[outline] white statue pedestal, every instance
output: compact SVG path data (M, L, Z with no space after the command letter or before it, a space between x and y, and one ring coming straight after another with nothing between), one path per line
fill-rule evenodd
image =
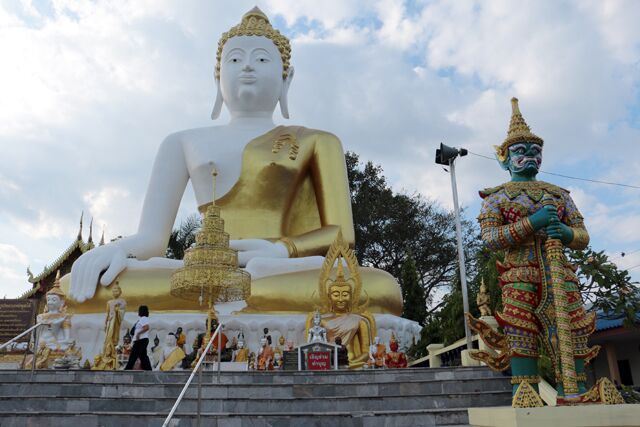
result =
M291 340L298 345L306 343L305 328L307 314L231 314L242 309L246 304L242 301L215 305L219 319L224 325L223 332L230 341L242 331L245 337L245 346L257 354L264 328L268 328L273 344L277 343L280 336L284 336L287 341ZM175 332L178 327L182 327L186 336L185 351L188 355L192 350L191 346L199 334L205 331L206 312L187 312L179 313L150 311L149 320L149 354L156 333L162 343L169 332ZM74 315L71 334L71 339L76 341L76 345L82 348L83 356L81 364L87 359L93 361L94 356L101 351L104 339L104 313ZM396 336L402 349L408 348L414 339L419 341L421 328L417 322L386 314L374 314L381 342L389 342L392 331ZM130 311L125 314L121 327L120 342L125 334L138 319L137 313Z

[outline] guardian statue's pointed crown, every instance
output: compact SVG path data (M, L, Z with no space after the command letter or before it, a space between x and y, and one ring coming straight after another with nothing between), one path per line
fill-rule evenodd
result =
M509 146L519 143L528 142L543 145L543 139L531 132L530 128L527 124L520 111L518 103L518 98L511 98L512 114L506 140L499 146L495 146L497 158L500 162L504 162L507 158L508 150Z

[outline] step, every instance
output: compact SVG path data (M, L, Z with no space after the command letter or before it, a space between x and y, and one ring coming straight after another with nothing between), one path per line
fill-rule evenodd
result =
M398 395L372 398L355 396L325 397L304 397L284 399L275 399L266 394L261 397L243 398L201 399L201 407L202 411L217 412L248 413L261 412L267 413L272 412L351 411L372 411L390 408L397 410L464 408L476 406L499 406L509 402L511 391L502 392L488 392L445 394ZM176 398L133 399L125 398L106 398L28 397L3 397L0 401L0 413L20 412L41 410L54 411L66 411L70 413L100 411L110 411L127 412L135 408L134 412L140 411L149 412L169 412ZM179 407L181 411L197 411L197 398L183 399Z
M254 385L240 384L219 384L203 381L201 388L202 398L257 397L264 396L267 392L271 397L278 398L336 396L356 395L362 397L373 397L389 395L405 395L435 393L450 393L492 391L511 391L511 385L507 377L497 377L481 380L414 380L391 383L386 382L378 383L312 384L258 384ZM144 383L126 384L46 383L5 382L0 384L0 397L7 396L33 397L44 396L79 397L129 397L142 398L177 397L184 384L164 384ZM197 392L197 379L187 391L187 397L195 397Z
M479 368L420 368L369 370L314 371L246 372L220 372L220 383L232 384L340 384L358 382L370 383L375 382L393 382L405 380L439 380L504 378L502 374L497 374L485 367ZM30 371L10 370L0 370L0 383L11 382L41 382L66 383L117 384L148 383L160 384L185 383L190 373L186 371L161 372L155 371L114 371L66 370L62 371L46 370L39 370L32 375ZM208 371L203 373L203 378L211 383L218 374Z
M389 410L385 411L329 412L241 414L221 413L201 413L201 425L208 427L273 427L277 426L288 427L420 427L442 426L460 427L469 425L467 411L463 409L422 410L400 411ZM48 426L55 427L81 426L86 427L120 427L134 425L138 427L157 427L162 425L167 414L148 412L139 412L134 418L128 413L106 412L95 412L88 414L72 415L62 412L49 412L37 411L29 414L11 415L5 414L0 421L0 427ZM182 427L195 427L198 423L195 415L177 411L170 425Z

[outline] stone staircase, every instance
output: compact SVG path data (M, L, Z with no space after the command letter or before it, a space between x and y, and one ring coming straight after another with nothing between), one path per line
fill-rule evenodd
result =
M466 408L510 405L510 378L493 373L487 368L412 368L400 370L265 373L261 372L221 373L219 384L215 373L205 371L202 376L201 425L233 427L256 426L356 426L360 427L395 426L466 426L468 421ZM188 372L147 372L137 371L97 372L79 370L75 371L38 371L32 377L29 371L0 371L0 427L27 426L62 426L66 427L105 426L161 426L188 377ZM197 426L197 375L173 418L172 426Z

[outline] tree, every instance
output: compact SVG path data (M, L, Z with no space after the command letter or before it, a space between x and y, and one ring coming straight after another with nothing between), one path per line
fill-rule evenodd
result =
M183 220L177 228L173 230L170 236L166 253L166 258L179 259L184 259L184 252L195 243L195 237L201 226L201 220L199 214L192 214Z
M443 301L436 301L437 291L450 285L457 269L457 253L454 214L445 210L436 203L416 194L395 193L387 183L381 167L370 162L361 164L357 154L348 152L346 156L356 239L355 250L361 264L387 271L402 283L402 268L408 253L412 254L419 284L423 289L425 313L429 314L441 307ZM465 248L470 261L468 267L470 272L474 272L473 255L478 246L478 232L470 222L464 221ZM419 322L425 324L426 318Z
M402 265L400 282L404 304L403 307L402 317L408 319L416 321L421 324L424 324L426 317L426 302L423 289L420 285L416 269L415 262L410 253L406 258Z
M568 251L568 260L577 267L576 273L579 280L579 288L584 302L589 309L603 312L605 316L616 317L625 316L625 326L634 326L637 314L640 310L640 290L637 282L632 282L628 270L620 270L615 264L611 263L603 251L597 252L590 247L581 251Z

